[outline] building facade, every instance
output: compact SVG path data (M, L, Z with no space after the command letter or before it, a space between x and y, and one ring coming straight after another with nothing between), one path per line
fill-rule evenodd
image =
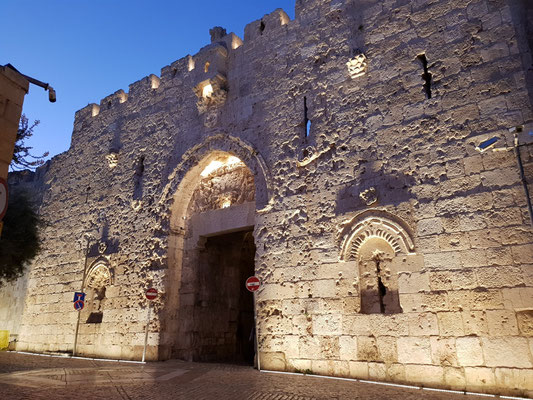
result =
M16 349L40 352L72 352L79 318L76 354L125 359L141 359L148 308L144 293L150 286L160 290L149 327L147 359L177 358L201 361L252 362L254 355L254 301L243 285L248 276L257 275L262 281L256 300L258 348L262 368L369 379L453 389L533 396L533 231L512 133L516 131L525 177L533 178L533 147L527 126L533 122L532 4L516 0L386 1L297 0L295 20L279 9L246 26L243 40L219 27L211 30L211 44L149 76L77 112L70 149L31 175L13 177L13 187L30 187L42 197L40 213L48 223L43 232L43 250L30 269ZM72 306L73 293L82 289L87 294L86 307L78 314ZM479 152L492 137L498 139L490 150Z

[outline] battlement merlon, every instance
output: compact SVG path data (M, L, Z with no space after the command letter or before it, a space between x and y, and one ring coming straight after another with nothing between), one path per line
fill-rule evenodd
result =
M226 34L225 28L215 27L210 30L211 43L192 56L188 55L161 69L160 77L152 74L141 79L129 85L129 89L127 93L121 90L103 98L99 104L92 103L75 113L74 132L85 119L95 117L105 110L112 108L116 105L128 102L144 95L175 78L191 79L191 91L199 79L208 79L212 75L227 74L227 57L230 52L251 41L289 23L291 19L283 9L277 9L271 13L267 14L260 19L247 24L245 28L245 41L233 33Z
M262 18L257 20L250 23L245 26L244 35L244 43L247 43L276 29L282 26L286 25L290 22L290 18L283 9L277 9L271 13L267 14Z

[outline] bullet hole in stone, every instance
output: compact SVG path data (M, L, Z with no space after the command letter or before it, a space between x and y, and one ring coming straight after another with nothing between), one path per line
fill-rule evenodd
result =
M264 22L262 21L261 20L260 26L259 30L260 29L261 36L263 32L264 31L266 26Z
M359 24L358 30L363 31L364 30L364 26L361 24L360 26Z
M175 77L177 73L177 68L173 68L172 71L172 77Z
M86 196L85 203L89 202L88 201L88 199L91 188L89 185L86 190Z
M110 109L112 104L113 103L109 100L107 104L107 108Z
M431 86L432 78L432 74L429 72L428 63L426 56L424 53L417 55L417 59L419 60L423 67L423 71L422 78L424 82L424 83L423 87L426 94L427 99L431 99L432 95L432 90Z

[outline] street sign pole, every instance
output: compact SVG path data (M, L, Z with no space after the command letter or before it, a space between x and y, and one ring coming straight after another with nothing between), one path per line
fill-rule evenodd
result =
M145 333L144 347L143 351L142 360L143 364L145 362L147 345L148 339L149 327L151 316L151 308L152 310L151 302L158 298L158 293L157 289L153 288L149 288L145 293L145 298L149 301L148 308L148 315Z
M247 279L245 283L245 286L247 290L253 293L254 320L255 328L255 341L256 345L255 348L257 360L258 371L261 371L260 364L259 339L258 330L257 314L257 310L256 291L260 288L261 284L260 280L256 276L252 276Z
M148 337L149 327L151 315L151 306L149 303L148 310L148 315L145 333L144 347L143 351L142 360L143 364L145 361L146 352Z
M85 281L87 268L88 258L90 240L91 239L87 238L87 242L85 254L85 259L83 275L82 281L81 288L80 292L83 292L84 288ZM78 335L80 322L81 314L81 310L78 311L77 321L74 340L72 356L76 356L77 345Z
M254 304L254 317L255 329L256 349L257 361L258 367L258 371L261 371L260 362L259 342L258 340L259 336L258 333L257 312L256 306L257 304L256 297L256 293L254 290L253 294Z

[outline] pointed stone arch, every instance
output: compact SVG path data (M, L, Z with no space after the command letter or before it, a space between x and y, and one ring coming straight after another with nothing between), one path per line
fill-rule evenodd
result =
M181 160L170 175L161 198L161 211L167 210L169 218L168 259L168 272L165 278L165 290L166 302L161 314L161 334L159 348L161 358L176 356L187 358L196 357L200 344L196 343L194 347L185 343L195 338L193 330L197 328L194 308L201 307L194 301L190 304L191 298L198 295L202 292L191 288L194 283L195 268L203 254L206 237L216 235L254 228L256 214L269 209L272 201L272 189L270 173L263 158L252 145L239 138L220 133L206 139L183 154ZM190 205L205 171L210 169L213 162L227 161L230 156L238 158L253 177L253 185L249 189L254 191L254 202L238 203L226 209L211 210L203 214L192 214Z
M373 209L375 210L368 210L354 217L343 226L341 230L341 238L342 242L341 246L340 257L341 261L357 260L362 245L368 240L374 238L380 238L387 242L394 251L395 255L404 254L414 254L415 248L411 233L406 223L399 218L382 210Z

